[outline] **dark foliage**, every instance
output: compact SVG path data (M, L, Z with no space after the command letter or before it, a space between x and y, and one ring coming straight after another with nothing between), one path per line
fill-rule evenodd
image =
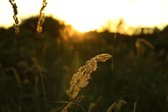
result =
M85 61L98 54L103 53L107 53L112 54L113 57L111 61L98 65L97 71L93 73L92 79L87 87L81 91L81 94L85 96L80 104L87 110L90 104L96 104L92 111L97 112L105 112L110 105L117 100L122 99L126 100L127 103L121 111L128 112L133 111L134 105L137 102L136 112L168 112L168 43L168 26L162 31L156 31L152 34L142 34L131 36L119 34L116 34L106 31L99 33L95 31L83 34L83 40L79 42L75 41L78 35L74 35L68 40L64 40L63 32L67 26L58 21L48 17L43 25L43 33L40 34L36 33L36 27L38 19L34 17L23 22L20 27L20 33L16 36L12 28L8 29L0 28L0 112L57 112L66 104L58 102L59 100L67 101L68 99L65 92L68 86L73 73L75 73L79 67L83 65ZM139 39L143 39L154 46L154 49L147 44L137 42ZM137 43L140 47L135 46Z

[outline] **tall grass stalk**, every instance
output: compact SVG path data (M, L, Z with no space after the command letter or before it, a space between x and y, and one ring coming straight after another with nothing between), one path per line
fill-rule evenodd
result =
M89 83L89 81L91 77L91 73L95 71L96 71L97 67L97 63L100 62L104 62L110 59L111 58L113 57L109 54L100 54L96 56L87 61L85 65L79 68L77 72L75 74L74 73L70 82L70 86L68 90L67 89L67 94L71 100L75 99L78 95L82 88L86 87ZM61 112L68 112L69 108L71 108L72 103L71 102L69 103L65 106ZM78 103L79 103L79 101L75 101ZM80 96L79 98L76 99L79 100Z
M17 6L15 2L15 0L9 0L10 4L12 5L13 11L14 15L13 13L14 24L13 24L15 29L15 33L18 34L19 32L19 21L17 16L18 14Z
M37 25L37 29L36 29L38 33L41 33L43 28L42 27L43 24L45 19L45 15L43 11L44 11L44 10L47 5L47 4L46 0L43 0L41 9L40 10L39 18L38 21Z

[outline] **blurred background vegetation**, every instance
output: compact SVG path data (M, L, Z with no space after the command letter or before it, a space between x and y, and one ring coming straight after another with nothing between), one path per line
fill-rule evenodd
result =
M92 31L84 33L79 33L72 30L71 26L67 26L63 23L50 17L47 17L43 26L43 33L36 33L36 26L38 18L33 17L24 21L20 26L20 32L16 35L13 28L6 29L4 28L0 28L0 112L59 112L66 104L58 102L61 101L68 101L68 98L66 94L66 90L69 86L69 83L73 74L77 71L80 66L84 65L87 60L101 53L108 53L113 56L112 60L107 61L106 63L98 64L98 69L94 73L89 85L82 90L80 94L85 96L83 100L80 103L87 112L89 107L93 109L88 112L106 112L112 103L121 99L125 100L128 103L122 107L121 112L134 112L134 108L136 112L168 112L168 27L166 27L161 31L156 28L152 28L152 33L145 33L150 29L140 28L131 36L124 34L109 32L106 28L103 32Z

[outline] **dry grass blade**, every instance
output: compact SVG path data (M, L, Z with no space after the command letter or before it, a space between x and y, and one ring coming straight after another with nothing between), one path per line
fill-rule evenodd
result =
M96 105L95 103L91 103L89 106L88 111L86 112L93 112L94 109Z
M126 101L121 99L121 100L114 102L107 110L107 112L114 112L112 111L116 112L119 112L120 111L122 106L128 103Z
M17 16L18 12L17 10L17 6L15 2L15 0L9 0L9 1L12 6L14 15L13 14L14 24L15 32L16 34L19 33L19 21Z
M76 73L73 75L71 80L69 89L67 91L67 95L72 99L74 99L78 94L80 90L89 84L89 81L91 77L91 73L97 69L97 62L104 62L110 59L112 56L108 54L101 54L99 55L98 55L92 58L86 62L86 64L78 69L77 73Z
M44 22L45 16L43 12L47 4L46 0L43 0L41 10L40 8L40 13L37 25L37 29L36 29L38 33L41 33L42 31L42 26Z
M145 50L144 46L146 46L153 50L155 49L155 46L151 43L145 39L141 38L138 38L135 43L135 48L136 46L137 52L138 54L142 54L146 51Z
M68 112L68 109L71 107L72 103L68 103L63 109L61 112Z
M85 112L84 108L79 104L71 102L63 101L56 101L59 103L67 103L65 107L60 111L63 112L67 112L74 106L78 108L83 112Z

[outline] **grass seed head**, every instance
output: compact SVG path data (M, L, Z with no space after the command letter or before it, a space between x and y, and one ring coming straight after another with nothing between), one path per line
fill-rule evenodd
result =
M13 24L15 29L15 33L18 34L19 32L19 21L17 15L18 14L17 5L16 6L15 0L9 0L10 4L12 5L13 11L14 15L13 13L14 24Z
M47 4L46 0L43 0L41 9L40 10L39 18L38 21L37 25L37 29L36 29L38 33L41 33L43 28L42 27L43 24L45 19L45 14L43 12L45 8L47 5Z
M91 77L91 73L95 71L96 71L97 67L97 62L104 62L110 59L112 56L108 54L101 54L99 55L98 55L92 58L86 62L86 64L78 69L77 73L73 74L72 78L70 82L70 86L68 90L67 91L67 95L72 99L74 99L78 94L81 89L85 87L89 84L89 81Z

